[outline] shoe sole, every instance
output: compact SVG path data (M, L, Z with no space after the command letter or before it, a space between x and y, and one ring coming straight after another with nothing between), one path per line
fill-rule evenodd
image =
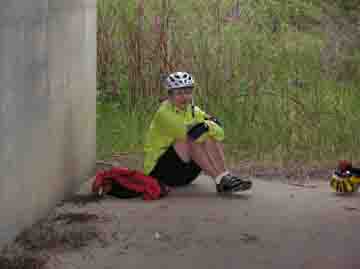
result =
M232 189L230 192L238 192L250 190L252 186L252 183L245 183L247 184L242 184Z
M244 183L242 184L237 186L230 190L226 191L218 192L221 194L233 193L246 191L251 189L252 187L252 183Z

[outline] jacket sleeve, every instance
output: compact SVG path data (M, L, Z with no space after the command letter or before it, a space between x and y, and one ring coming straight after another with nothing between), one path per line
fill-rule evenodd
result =
M195 107L195 117L198 122L204 121L207 126L209 127L209 131L201 137L200 138L197 142L201 142L205 140L206 138L210 137L218 141L220 141L224 140L225 136L223 127L211 120L210 121L211 116L197 107Z

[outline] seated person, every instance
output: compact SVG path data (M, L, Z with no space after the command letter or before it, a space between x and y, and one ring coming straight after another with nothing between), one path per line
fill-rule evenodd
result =
M168 93L168 98L162 102L153 118L148 131L144 147L145 156L144 163L144 173L153 176L166 185L175 187L190 184L202 171L213 179L216 185L216 189L218 193L228 193L248 190L252 187L252 182L233 175L228 171L225 165L225 160L222 142L224 138L224 131L222 125L216 118L212 117L193 104L193 97L194 81L192 76L186 72L176 72L171 74L166 78L165 82Z

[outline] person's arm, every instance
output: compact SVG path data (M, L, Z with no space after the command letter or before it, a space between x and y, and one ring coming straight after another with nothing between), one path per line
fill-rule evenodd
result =
M203 141L208 137L214 138L216 140L221 141L223 140L225 135L223 127L219 120L203 111L198 107L195 107L195 117L198 122L204 122L204 123L208 128L208 132L203 135L199 140L199 142Z

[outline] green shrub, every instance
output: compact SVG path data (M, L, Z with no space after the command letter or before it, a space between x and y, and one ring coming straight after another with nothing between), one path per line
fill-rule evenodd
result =
M333 41L323 27L325 18L342 15L340 8L329 14L324 1L276 0L238 1L189 1L156 0L150 1L112 1L98 0L98 125L97 132L98 154L102 157L118 151L141 150L145 131L158 103L158 98L164 94L160 82L161 75L177 70L188 70L194 74L197 82L195 97L196 102L210 112L219 116L225 124L227 138L225 142L234 154L259 159L289 160L293 159L316 160L360 157L358 152L360 125L357 111L359 106L360 59L355 45L342 46L341 50L333 49Z

